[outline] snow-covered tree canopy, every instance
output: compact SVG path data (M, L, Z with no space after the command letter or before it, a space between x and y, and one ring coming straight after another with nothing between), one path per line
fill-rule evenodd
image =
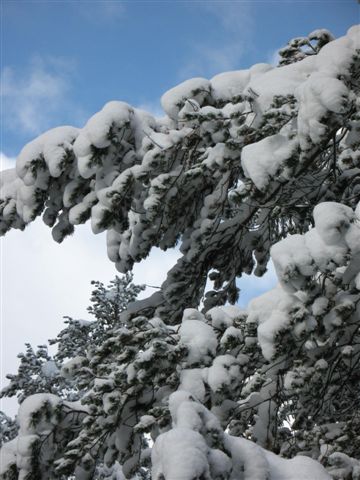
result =
M359 36L357 28L352 28L346 36L328 43L316 54L277 69L267 64L257 64L247 70L223 73L210 79L196 78L184 82L163 95L162 104L166 117L159 119L121 102L110 102L81 129L62 127L51 130L24 147L17 159L16 170L4 171L2 178L1 209L1 233L13 228L23 228L41 214L45 223L51 227L54 239L60 242L79 224L90 219L94 234L106 230L109 257L121 272L129 271L134 263L146 257L154 245L164 249L179 245L183 256L169 273L160 295L152 300L160 312L179 313L187 306L198 306L209 272L214 284L214 291L208 293L209 304L237 300L236 278L244 272L262 275L265 271L271 245L291 232L306 232L312 223L312 211L317 202L338 200L354 208L358 193L357 178L358 138L356 134L359 111L357 67L358 63Z
M124 478L152 476L153 480L315 480L360 479L360 119L360 28L352 27L344 37L335 40L325 29L291 41L281 52L281 67L259 64L245 70L223 73L208 80L195 77L166 92L161 100L166 117L159 119L121 102L110 102L81 129L62 127L49 131L24 147L17 160L16 170L4 171L2 179L0 227L3 234L11 228L23 228L41 214L58 242L74 231L74 226L90 219L94 233L107 230L108 255L120 271L127 272L155 246L165 249L178 245L183 256L169 272L161 290L147 300L133 303L120 317L120 322L105 322L112 314L106 311L99 319L104 341L99 346L69 360L65 374L85 392L80 402L71 402L51 393L38 393L22 401L18 417L19 435L3 446L3 478ZM280 283L277 288L251 302L246 311L224 303L238 300L237 278L244 273L264 274L271 255ZM213 280L213 289L204 295L206 280ZM197 310L203 298L203 312Z
M20 364L16 375L8 374L9 384L0 391L0 397L12 397L16 395L20 404L30 394L41 393L53 393L67 400L78 400L83 392L83 387L78 382L74 383L68 370L71 364L63 369L64 362L84 357L89 351L102 345L108 337L107 332L121 324L120 316L126 309L129 303L134 301L140 292L146 286L139 286L132 283L133 278L132 274L127 273L123 278L115 277L106 288L102 282L96 281L91 282L95 287L91 295L91 305L87 311L94 317L92 321L64 317L66 326L54 339L49 340L49 345L57 345L58 350L54 357L50 355L46 345L39 345L36 351L30 344L26 344L26 353L19 353Z

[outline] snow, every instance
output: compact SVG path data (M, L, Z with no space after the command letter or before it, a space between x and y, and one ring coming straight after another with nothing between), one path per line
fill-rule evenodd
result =
M315 58L315 70L303 84L297 89L297 97L300 102L299 115L299 128L300 144L303 148L307 148L310 138L313 143L319 142L327 127L320 121L325 115L327 109L336 113L344 112L349 106L348 92L345 86L337 77L347 70L352 59L354 49L359 47L359 26L349 29L347 37L342 37L329 43L322 48Z
M209 168L217 169L223 165L226 153L228 150L226 144L219 142L215 146L208 148L207 153L206 159L202 163ZM205 208L210 206L209 203L217 199L212 195L207 198L208 205L204 202Z
M211 480L209 466L207 458L208 448L203 437L199 433L189 429L183 428L174 428L168 432L164 433L158 437L152 450L152 478L155 480L162 480L163 477L167 480L190 480L203 476L204 480Z
M313 40L325 38L329 41L333 41L335 38L328 29L317 29L313 31L308 35L308 39Z
M39 435L22 435L18 437L17 446L17 467L21 470L29 470L31 467L31 453L32 447L39 439Z
M340 245L345 243L345 235L350 228L350 222L354 220L355 214L351 208L341 204L333 202L324 202L317 205L314 209L314 219L317 231L327 245Z
M233 478L239 478L243 480L332 480L322 465L308 457L302 456L298 456L290 460L282 458L268 451L245 439L225 435L225 444L227 449L231 454L233 466L233 473L241 476Z
M256 98L254 102L255 111L264 112L269 108L274 96L279 95L284 96L291 95L295 96L299 103L298 128L298 142L305 151L309 146L309 141L316 143L320 141L326 130L326 125L322 122L327 111L339 113L345 111L349 104L347 87L337 78L348 69L355 48L359 48L359 27L354 27L348 31L347 37L342 37L325 45L316 56L311 56L301 61L268 71L251 79L246 90L256 92Z
M274 96L280 96L295 95L296 89L299 85L303 83L313 71L317 62L314 57L308 57L300 62L272 69L259 76L254 77L250 82L247 89L256 93L257 97L254 103L254 108L260 112L264 112L269 108L273 101Z
M331 466L329 470L333 479L336 480L341 480L345 478L351 478L357 480L360 475L360 463L357 459L352 458L341 452L333 452L329 457L329 462Z
M22 184L21 180L18 176L15 168L11 169L8 169L0 172L0 199L12 198L16 198L16 191L18 186Z
M207 98L210 92L210 82L203 78L192 78L194 79L187 80L166 92L161 99L161 103L162 107L168 116L173 119L176 119L179 112L185 103L186 100L190 99L194 99L197 103L201 105L204 99Z
M314 72L308 80L298 87L296 94L300 104L298 117L299 119L299 134L301 147L305 150L310 147L309 139L314 144L321 142L327 130L326 124L321 121L326 115L327 111L332 111L336 113L344 113L348 105L348 90L341 81L319 72L319 73Z
M284 459L270 452L266 451L265 455L268 463L271 474L270 473L270 478L276 480L331 480L331 476L327 473L325 469L321 464L306 456L297 456L291 459Z
M355 284L357 289L360 290L360 274L359 272L356 276L355 280Z
M159 480L163 478L167 480L191 480L200 476L209 480L218 473L232 472L232 478L238 478L242 480L315 480L327 480L331 478L321 464L307 457L299 456L289 460L280 457L243 438L234 437L222 432L220 425L214 414L198 403L188 392L178 391L171 395L169 401L169 407L174 427L169 431L160 435L156 440L152 452L153 478ZM213 438L223 446L226 452L211 447L210 437L202 436L197 432L212 432ZM209 444L205 441L207 437Z
M52 410L54 410L56 406L60 404L61 400L58 396L46 393L39 393L27 397L22 403L19 408L17 419L19 424L19 433L22 435L28 435L52 429L54 424L52 422L51 415L48 421L44 415L39 422L35 426L32 420L33 413L39 410L46 405Z
M106 104L103 109L90 118L76 140L74 147L75 154L80 157L86 156L91 153L90 148L91 144L100 149L106 148L110 145L109 132L111 127L122 128L126 123L130 121L130 115L134 110L127 104L123 102L112 101Z
M230 388L236 381L240 376L240 368L238 363L236 359L231 355L220 355L215 358L213 364L209 367L207 377L207 382L213 392L218 392L225 387Z
M281 331L289 327L290 323L290 319L288 313L289 308L292 307L297 300L293 295L289 295L281 286L277 286L277 288L273 289L266 293L254 299L249 303L247 324L254 323L258 325L258 340L265 358L270 360L275 353L275 336Z
M319 297L315 299L312 305L312 311L313 315L318 316L320 316L324 314L329 304L329 300L325 297Z
M261 448L254 443L246 440L242 438L238 438L230 436L225 436L225 447L230 451L233 463L234 472L241 474L243 471L243 480L269 480L270 473L268 463Z
M344 244L330 245L326 244L324 240L320 235L317 228L309 231L304 237L305 245L309 252L311 257L321 271L333 271L337 267L344 264L346 260L347 250L346 246Z
M259 190L264 190L268 184L271 178L273 178L282 166L285 161L296 151L298 144L298 138L290 138L291 131L288 127L291 125L287 125L281 129L279 133L265 138L253 144L248 145L243 148L241 156L241 162L245 175L250 178Z
M251 79L274 68L268 64L262 63L253 65L250 69L226 72L214 76L211 80L211 93L215 101L226 101L230 102L235 98L239 97L239 95L244 93Z
M179 390L183 390L188 392L195 398L202 403L205 399L205 386L203 381L206 377L206 369L196 368L194 369L184 369L181 371L180 380Z
M226 346L229 341L235 340L238 345L241 344L241 343L243 339L243 335L241 330L236 328L232 326L229 326L225 331L222 337L221 338L220 342L222 346Z
M59 420L56 409L61 403L61 399L55 395L46 393L39 393L27 397L20 405L17 417L19 428L18 436L13 440L4 445L1 449L1 473L6 472L6 470L11 464L15 464L19 470L19 479L25 479L32 473L34 452L33 450L36 446L43 436L47 436L54 428L58 424ZM48 449L42 448L42 455L45 463L53 453L51 446L47 445ZM36 421L33 420L36 416Z
M107 467L106 465L102 466L101 470L97 469L100 470L101 474L105 475L104 478L110 480L126 480L121 466L117 460L111 467Z
M215 355L218 342L215 333L211 326L204 323L205 319L203 315L195 310L191 309L185 309L181 326L179 330L180 338L181 343L187 346L188 350L187 359L187 363L189 366L200 363L201 364L208 365Z
M283 287L290 291L298 291L306 282L307 277L314 275L316 267L323 271L330 271L340 265L344 265L347 260L347 255L349 251L356 255L360 248L360 225L354 221L357 217L352 209L344 205L333 202L324 202L317 205L314 210L315 228L303 235L291 235L271 248L271 254L277 274Z
M149 415L143 415L142 417L141 415L140 421L143 426L147 428L154 424L155 420L155 418L153 416Z
M80 368L84 366L87 362L86 358L82 356L76 356L74 357L63 364L60 372L63 377L68 379L72 379L74 375Z
M315 363L314 368L321 371L322 370L327 370L329 366L327 361L324 359L320 359Z
M45 377L52 378L56 376L59 372L59 370L56 364L53 360L49 360L42 365L41 369L42 373Z
M280 332L289 328L291 318L289 314L290 309L295 307L300 301L299 291L306 286L309 278L319 271L325 272L334 271L338 265L344 265L349 259L349 252L354 254L350 260L348 268L343 270L348 274L342 278L348 281L354 279L360 267L357 257L360 243L360 226L356 219L356 213L350 208L334 202L325 202L317 205L314 210L315 227L303 235L290 235L271 247L271 256L280 282L280 286L250 302L247 322L258 324L258 340L265 358L269 360L275 355L274 342L276 335ZM323 316L326 312L329 304L329 299L320 295L312 304L312 312L315 317ZM304 331L310 331L317 325L312 317L308 317L306 322L298 322L293 328L293 334L300 339ZM324 317L324 324L327 330L342 322L336 311L332 311Z
M36 160L42 157L45 161L51 176L57 178L63 173L65 166L63 162L67 150L72 151L72 146L80 131L74 127L66 126L61 126L48 131L26 145L21 151L16 162L16 171L18 176L23 179L25 185L33 185L36 179L31 172L31 163Z
M211 449L208 455L208 460L210 468L212 478L224 478L225 475L230 475L232 468L232 464L231 460L223 451L216 449Z
M8 442L7 442L1 447L0 452L0 475L4 475L7 470L10 469L11 465L16 465L16 457L17 441L17 437L14 438L14 439Z
M324 46L316 57L316 61L319 69L325 70L335 77L345 71L347 71L353 59L353 52L360 47L360 25L353 25L347 32L346 36L343 36L331 42Z
M354 352L354 348L351 346L349 345L342 348L341 353L344 357L350 357Z
M206 312L206 318L210 320L213 328L223 330L229 327L233 326L235 321L244 318L245 314L244 310L235 305L225 305L227 306L215 307L211 309Z
M302 377L297 373L299 372L290 371L286 373L284 380L284 388L289 392L290 392L294 389L303 387L304 383L304 381Z

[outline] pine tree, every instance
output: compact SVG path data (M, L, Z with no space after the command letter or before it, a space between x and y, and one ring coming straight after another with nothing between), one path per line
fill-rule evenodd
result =
M5 377L10 380L9 384L0 391L0 397L11 397L16 396L20 404L28 397L34 394L45 393L55 394L61 398L70 401L79 400L86 391L84 386L80 387L80 383L73 380L69 370L69 360L73 364L75 358L79 361L85 357L89 351L101 346L106 339L107 331L110 327L120 326L120 313L124 311L129 303L135 301L138 295L145 287L132 284L133 275L129 273L122 277L116 276L106 288L102 282L93 281L94 289L91 294L91 304L87 311L96 319L92 321L80 320L64 316L66 327L58 335L56 339L49 340L49 345L57 345L57 352L53 357L48 354L48 345L40 345L36 351L32 348L30 344L26 344L26 353L19 353L20 363L17 374L9 374ZM15 437L18 431L18 427L15 421L0 411L3 442Z
M14 439L17 435L18 429L15 421L6 415L4 412L0 411L0 447L5 443L10 441Z
M183 255L169 272L161 290L148 299L131 303L120 316L110 303L99 309L98 328L100 344L84 350L61 337L59 346L67 360L61 373L84 391L80 402L71 402L51 393L27 396L19 409L19 439L4 444L3 478L115 478L152 475L153 480L225 480L239 478L250 480L358 479L360 474L359 447L360 204L359 177L360 168L359 77L360 56L359 27L352 27L345 37L335 40L328 31L318 30L305 39L294 39L283 52L280 67L260 64L243 71L223 73L209 80L199 78L185 81L162 96L166 119L159 119L121 102L110 102L80 130L64 126L46 133L24 148L17 159L17 171L5 171L2 182L0 229L4 233L11 228L23 228L43 212L43 221L52 228L54 240L59 241L90 218L93 232L107 231L108 256L123 273L147 256L154 245L165 250L178 244ZM250 303L246 311L230 305L238 299L236 279L244 273L264 274L271 255L281 285ZM101 287L93 302L104 300ZM214 284L211 290L204 292L208 279Z

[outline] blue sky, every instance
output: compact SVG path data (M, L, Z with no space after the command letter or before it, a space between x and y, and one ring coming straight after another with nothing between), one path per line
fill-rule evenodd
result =
M328 28L336 36L342 36L351 25L359 22L359 5L356 0L210 1L66 1L1 0L1 116L0 145L2 169L13 167L14 159L24 144L47 129L64 124L80 126L107 102L114 99L123 100L161 115L160 98L165 91L181 81L194 76L210 77L221 71L246 68L255 63L274 61L276 50L293 37L307 34L317 28ZM104 235L92 236L87 225L79 227L77 233L59 245L52 241L50 230L37 220L23 232L11 231L1 242L1 343L1 377L16 369L16 355L28 340L35 346L55 336L62 327L62 315L71 315L76 318L86 318L91 278L107 282L116 274L114 265L107 260ZM174 250L164 254L154 251L149 260L135 267L136 282L159 286L179 253ZM271 288L276 280L273 271L262 279L246 278L241 280L241 304L245 305L250 298ZM14 402L3 401L2 408L12 414L17 410Z
M208 77L225 70L246 68L257 62L270 61L275 51L295 36L307 34L316 28L328 28L337 36L344 34L349 26L359 21L359 5L356 0L220 1L65 1L2 0L2 59L1 64L2 86L2 151L9 156L17 155L23 144L46 129L63 124L80 126L109 100L117 99L126 101L136 106L144 106L156 112L160 111L159 100L164 92L182 80L194 76Z

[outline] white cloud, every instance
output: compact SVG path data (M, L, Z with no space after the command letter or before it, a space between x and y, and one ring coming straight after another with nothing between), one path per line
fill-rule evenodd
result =
M50 338L54 338L63 327L62 316L67 315L77 318L89 318L86 308L89 304L89 299L92 288L90 280L99 280L107 284L117 273L114 264L107 259L105 234L93 236L88 225L78 226L73 237L69 237L60 245L52 240L50 229L38 220L26 228L24 232L12 230L0 242L1 258L1 383L6 385L5 374L16 372L18 363L16 356L20 351L24 351L24 343L29 342L34 346L45 343ZM159 286L165 280L167 272L176 261L179 255L179 251L169 251L165 252L155 249L148 258L134 267L135 283ZM12 415L16 412L16 403L11 400L3 400L3 408ZM147 296L155 291L148 287L141 297Z
M157 118L162 118L165 114L161 106L160 101L150 101L149 102L145 102L135 107L139 109L143 110L149 113L153 116Z
M217 18L221 24L223 28L239 36L243 35L244 33L248 35L251 30L253 21L252 20L251 7L249 3L231 0L225 1L216 0L207 2L201 5L204 10L207 11Z
M17 159L6 156L3 152L0 152L0 171L16 167L15 166L15 162L16 160Z
M74 61L66 58L34 56L27 67L16 69L10 66L4 66L1 72L1 91L3 126L4 130L19 131L23 133L36 135L47 129L58 120L59 116L66 114L78 121L84 116L80 108L70 101L71 84L76 70Z
M237 285L240 289L240 293L239 304L242 307L246 307L249 301L254 298L268 291L276 286L278 282L278 279L272 262L270 261L268 265L268 270L266 274L261 277L257 277L254 275L244 275L237 281Z
M205 45L199 45L194 47L192 56L184 66L180 70L179 74L182 79L186 79L192 76L199 75L199 76L210 77L218 73L238 68L240 64L240 60L244 50L242 43L241 42L237 44L233 43L217 47L213 47Z
M210 15L216 21L216 30L213 38L207 38L205 42L192 46L192 52L186 63L180 69L179 75L182 79L197 75L208 77L226 70L237 69L241 68L241 59L246 49L251 48L252 42L252 29L253 23L251 9L251 5L243 2L227 1L211 1L197 4L194 8L203 15Z
M116 22L119 20L124 18L126 10L124 3L119 0L78 0L72 4L83 18L92 23L99 24Z
M267 62L275 67L278 66L279 62L281 58L278 52L279 52L279 49L276 49L268 53L267 58Z

